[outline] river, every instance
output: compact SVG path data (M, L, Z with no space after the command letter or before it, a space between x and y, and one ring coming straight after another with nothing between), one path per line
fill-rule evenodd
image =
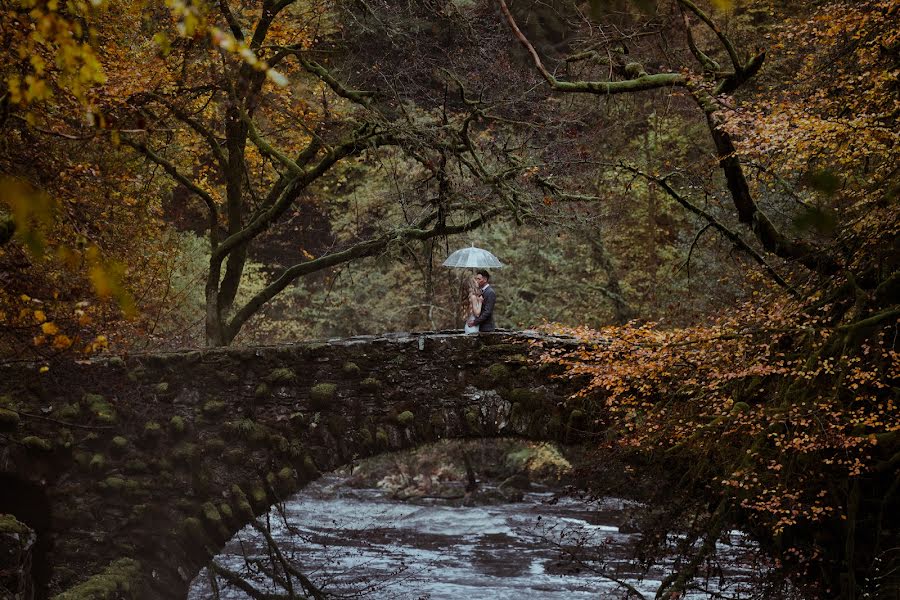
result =
M671 559L643 573L629 559L628 547L636 535L627 528L632 503L612 497L589 503L557 495L550 489L527 491L519 502L470 506L449 505L443 500L418 500L414 503L393 500L380 489L358 489L345 486L345 478L331 474L310 485L284 504L283 512L270 511L271 533L282 552L297 564L308 577L326 592L343 596L408 599L489 599L493 600L619 598L626 597L624 586L603 576L609 574L651 598L663 578L671 571ZM751 566L752 545L737 531L717 549L723 569L703 585L736 598L749 597L757 570ZM230 540L215 562L237 572L247 568L246 556L264 559L267 553L263 536L248 526ZM204 600L216 597L205 568L191 584L189 600ZM603 559L578 566L563 557L569 553L593 555L601 548ZM218 580L217 588L222 599L243 599L252 597ZM257 573L248 576L260 590L278 591L268 578ZM688 598L710 598L708 591L691 591Z

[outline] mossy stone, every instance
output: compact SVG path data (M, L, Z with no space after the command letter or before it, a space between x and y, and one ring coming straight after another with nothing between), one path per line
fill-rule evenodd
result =
M230 522L234 520L234 513L230 505L223 502L218 504L218 510L222 517L224 519Z
M64 404L60 409L56 415L62 420L70 421L78 418L81 412L80 407L76 404Z
M147 421L144 426L143 434L146 439L153 440L157 439L161 436L162 432L162 427L158 422L154 421Z
M83 468L89 465L92 457L89 453L81 451L76 451L73 455L73 459L77 465Z
M268 496L263 485L257 484L252 488L250 495L251 502L256 506L262 508L268 505Z
M233 465L237 465L242 463L246 460L246 455L244 451L236 448L233 448L226 451L223 455L223 459L226 464Z
M101 600L117 598L131 598L140 596L142 566L140 562L129 558L122 558L111 563L101 572L91 577L85 581L56 596L53 600Z
M204 415L210 417L218 415L225 411L227 405L224 401L216 400L210 400L203 405L201 410Z
M132 459L125 463L124 467L127 472L132 473L140 474L149 472L149 465L145 461L138 459Z
M384 447L389 445L389 437L386 431L381 428L377 428L375 438L379 445Z
M314 386L310 389L310 398L312 406L317 409L324 408L329 405L336 395L337 385L333 383L321 383Z
M192 443L182 443L175 447L175 448L172 452L172 457L175 462L182 465L190 463L197 454L197 446Z
M270 448L276 451L284 454L288 452L290 448L290 442L283 435L279 434L273 434L269 436L269 444Z
M121 357L116 356L110 357L107 361L107 365L111 367L117 368L121 368L125 366L125 361Z
M314 461L310 455L306 455L303 460L303 468L306 473L312 475L318 474L318 469Z
M30 533L30 529L24 524L19 521L11 514L0 514L0 532L7 533L22 534L26 534Z
M505 364L499 363L494 363L487 368L485 372L485 376L488 381L494 385L498 385L506 383L510 376L510 370Z
M184 534L190 537L204 539L206 536L201 520L195 517L187 517L182 522L182 530Z
M307 419L305 413L296 412L289 415L289 420L291 424L294 429L300 431L305 429L307 423Z
M517 365L515 366L527 364L529 362L527 356L523 354L515 354L504 359L507 364Z
M519 403L523 408L533 410L538 408L541 406L543 398L540 393L527 388L514 388L505 394L506 398L512 403Z
M382 385L381 381L375 378L371 377L367 377L360 382L360 388L364 391L371 392L375 392L379 390Z
M96 453L91 457L89 464L90 469L96 472L104 470L106 467L106 458L102 454Z
M92 408L96 405L102 404L106 404L106 400L102 395L91 393L84 393L82 396L81 401L83 405Z
M30 450L38 452L49 452L52 450L52 446L49 441L37 436L27 436L21 440L21 444Z
M145 491L140 481L133 479L125 479L125 493L132 498L146 495Z
M157 393L164 394L168 392L170 387L169 383L167 382L159 382L161 383L156 384L155 388Z
M396 416L396 420L398 424L405 427L409 426L413 422L415 418L414 414L410 411L407 410L400 413Z
M115 412L111 405L107 402L103 396L96 394L87 393L82 396L82 404L85 405L97 421L106 424L111 424L116 422L116 417Z
M142 380L146 375L146 371L143 367L139 367L129 371L127 376L130 382L136 383Z
M207 502L202 505L202 510L203 518L209 523L215 525L222 525L222 519L218 509L212 502Z
M20 421L19 415L17 412L2 408L0 408L0 431L12 431L16 429Z
M245 493L239 485L233 484L231 488L232 503L235 507L238 513L247 518L252 518L254 514L248 498Z
M570 425L575 424L581 423L585 420L586 416L585 412L579 409L575 409L571 411L569 417L569 421Z
M183 435L186 431L186 424L184 420L181 416L176 415L170 418L169 425L169 429L172 433L174 435L178 436Z
M275 385L284 385L292 383L296 380L296 375L292 369L288 368L276 368L269 372L265 379L268 383Z
M736 402L732 407L730 413L732 415L736 415L741 413L748 412L750 408L749 404L745 402Z
M294 478L294 470L289 467L285 467L280 470L277 474L278 479L284 482L291 482Z
M223 452L226 447L226 442L219 438L210 438L204 442L204 447L208 454L214 456L219 456Z
M111 439L110 449L115 452L120 454L126 451L128 447L129 443L128 439L122 436L116 436Z
M121 492L125 487L125 481L122 477L111 476L106 478L103 482L105 489L111 492Z
M97 422L102 424L109 425L115 424L117 420L116 414L113 412L101 412L96 414L96 418Z
M63 427L60 431L56 439L53 443L56 448L71 449L75 444L75 437L71 430Z
M352 362L346 362L342 367L342 372L345 376L353 378L359 377L362 371L360 367L356 363Z

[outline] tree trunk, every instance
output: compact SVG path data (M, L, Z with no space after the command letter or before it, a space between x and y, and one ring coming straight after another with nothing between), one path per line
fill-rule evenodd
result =
M715 146L720 166L725 176L728 188L738 215L739 222L748 225L764 249L786 260L795 261L816 272L826 275L831 274L839 269L835 260L813 244L801 239L792 240L783 235L760 209L753 198L737 152L729 133L724 130L713 99L704 90L690 86L692 96L705 114L708 127Z

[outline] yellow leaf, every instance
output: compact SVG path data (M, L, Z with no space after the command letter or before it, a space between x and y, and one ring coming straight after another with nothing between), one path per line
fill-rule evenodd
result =
M68 349L74 343L67 335L61 334L54 337L53 342L53 348L61 350Z
M43 365L45 366L40 367L39 372L40 373L45 373L49 371L49 366Z
M59 328L55 324L51 322L46 322L41 325L41 329L44 334L49 335L55 335L59 332Z
M89 276L97 295L104 299L112 295L113 288L112 283L108 274L101 266L95 266L90 269Z

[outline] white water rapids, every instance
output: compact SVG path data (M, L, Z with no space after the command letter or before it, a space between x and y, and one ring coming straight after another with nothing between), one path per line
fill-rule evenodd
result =
M522 502L474 506L448 506L442 501L409 503L388 499L379 489L354 489L341 486L342 478L328 475L285 502L286 527L277 511L270 512L272 533L282 552L298 564L303 573L326 592L341 596L410 599L522 600L530 598L571 600L626 597L626 588L603 575L613 575L652 599L662 579L672 570L671 560L642 573L628 559L627 546L636 534L619 531L628 518L629 502L612 498L590 504L566 497L554 502L552 492L526 493ZM752 545L738 532L733 532L726 544L719 544L718 553L723 567L712 580L701 582L707 589L738 598L750 596L754 569L747 563ZM246 566L245 556L265 558L265 543L260 534L248 526L231 539L215 562L236 572ZM205 600L216 597L205 568L192 583L189 600ZM604 558L586 563L580 568L560 558L567 549L595 557L600 549ZM219 594L222 599L243 599L251 597L218 579ZM283 593L264 576L248 576L258 589ZM686 597L695 599L711 597L710 592L697 590Z

